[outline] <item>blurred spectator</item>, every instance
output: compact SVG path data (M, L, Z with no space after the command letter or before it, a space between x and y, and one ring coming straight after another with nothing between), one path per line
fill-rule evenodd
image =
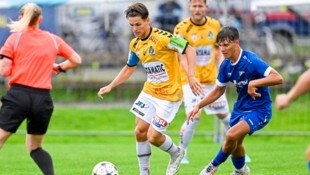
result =
M161 4L159 4L157 13L155 17L155 22L159 28L168 31L172 33L175 26L180 20L182 13L182 8L180 4L174 0L164 0L166 1Z

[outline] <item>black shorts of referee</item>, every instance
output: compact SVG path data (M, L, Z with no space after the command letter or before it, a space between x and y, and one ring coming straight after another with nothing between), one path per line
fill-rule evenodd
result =
M1 99L2 104L0 112L0 128L11 133L15 133L23 121L26 119L27 131L28 134L39 135L45 134L47 130L53 111L54 107L52 99L50 94L50 90L34 88L18 84L13 84L7 92Z

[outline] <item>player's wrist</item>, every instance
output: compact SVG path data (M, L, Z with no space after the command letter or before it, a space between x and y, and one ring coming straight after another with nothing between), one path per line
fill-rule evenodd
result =
M65 73L67 71L63 69L60 64L57 65L57 69L60 73L61 72Z

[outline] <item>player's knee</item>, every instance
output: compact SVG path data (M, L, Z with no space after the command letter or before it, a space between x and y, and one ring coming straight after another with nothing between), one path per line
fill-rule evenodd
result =
M135 134L137 138L147 138L147 130L139 129L141 128L136 128L135 130Z
M226 134L226 142L231 143L237 144L238 139L236 135L231 132L228 131Z
M158 146L162 144L164 142L165 138L160 132L152 132L146 137L148 137L148 141L153 145Z

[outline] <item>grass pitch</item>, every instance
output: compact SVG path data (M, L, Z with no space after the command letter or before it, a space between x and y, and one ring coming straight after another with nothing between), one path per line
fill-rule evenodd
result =
M113 163L117 166L120 175L138 175L138 168L135 150L135 138L133 134L134 126L134 118L127 108L80 108L62 107L56 105L55 111L44 144L44 148L49 151L53 158L56 175L90 175L94 165L100 161L109 161ZM253 161L247 165L251 168L251 175L304 175L308 174L306 170L306 162L304 154L306 148L309 143L309 137L301 136L266 136L254 135L245 139L245 145L247 153ZM24 124L23 124L16 135L12 136L0 151L0 175L39 175L41 173L28 154L25 147ZM212 132L213 128L213 116L203 117L197 129L198 134L193 139L188 149L188 156L190 160L190 164L181 166L178 175L194 175L199 174L200 170L214 157L220 148L220 144L214 143L211 135L203 135L204 131ZM151 169L152 175L164 175L169 159L169 155L152 146ZM178 139L177 133L184 119L184 109L181 109L175 120L170 127L168 133L172 135L173 140L177 143ZM230 158L217 170L217 175L228 175L233 171L233 167ZM277 130L276 125L272 129Z

